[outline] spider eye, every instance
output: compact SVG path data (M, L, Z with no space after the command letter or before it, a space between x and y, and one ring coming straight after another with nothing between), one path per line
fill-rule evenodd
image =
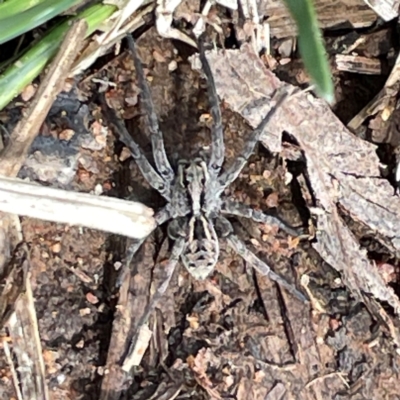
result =
M165 185L163 184L159 184L158 186L158 190L161 191L163 191L165 189Z
M192 182L193 180L193 173L191 171L187 171L185 177L187 182Z

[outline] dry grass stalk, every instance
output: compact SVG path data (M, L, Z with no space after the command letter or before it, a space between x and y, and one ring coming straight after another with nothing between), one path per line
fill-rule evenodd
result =
M96 229L133 238L141 239L147 236L155 227L152 210L140 203L109 197L92 195L85 193L70 192L58 189L32 184L16 178L10 178L0 177L0 211L55 222Z

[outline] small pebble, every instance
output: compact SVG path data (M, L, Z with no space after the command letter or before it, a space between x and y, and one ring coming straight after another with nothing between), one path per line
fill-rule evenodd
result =
M267 170L264 170L262 175L264 179L268 180L271 176L272 172L271 174L271 171Z
M101 195L103 192L103 186L101 184L97 184L94 189L94 194L97 195Z
M114 263L114 267L117 272L122 266L122 262L121 261L117 261Z
M279 61L280 65L285 65L291 62L292 61L291 58L283 58Z
M62 374L58 375L56 379L57 379L57 383L60 385L62 385L66 379L66 375L65 374Z
M85 316L90 314L91 312L90 308L88 307L86 308L80 309L79 312L80 316Z
M86 298L89 303L93 304L97 304L99 301L99 300L95 295L90 292L89 291L86 295Z
M177 62L174 60L172 60L168 65L168 70L171 72L175 71L178 67Z
M269 195L268 196L265 201L266 205L270 208L274 208L278 207L278 202L279 198L278 193L274 192Z
M75 132L74 130L70 129L66 129L61 132L60 133L58 136L59 139L62 140L68 141L74 136Z
M58 253L61 251L61 244L62 243L58 242L54 244L53 244L51 248L52 252L57 254Z
M287 172L285 174L285 185L286 185L290 184L291 180L292 182L293 176L291 173Z
M22 100L26 102L30 100L34 95L36 92L36 88L34 85L30 84L31 85L27 85L21 94L21 96Z
M123 147L122 151L121 152L119 157L119 161L121 161L122 162L126 160L130 157L131 157L131 153L127 147Z
M331 330L335 331L341 326L341 322L338 320L334 318L331 318L329 322L329 323Z

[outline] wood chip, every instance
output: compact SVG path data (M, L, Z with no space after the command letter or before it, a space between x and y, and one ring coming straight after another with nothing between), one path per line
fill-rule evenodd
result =
M380 60L376 58L372 58L364 57L356 55L340 55L342 54L334 56L337 70L362 74L373 75L378 75L383 74Z

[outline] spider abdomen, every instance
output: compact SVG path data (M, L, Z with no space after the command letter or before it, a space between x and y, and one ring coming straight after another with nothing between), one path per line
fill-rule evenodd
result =
M203 215L197 217L193 216L190 220L188 226L188 232L187 243L181 257L182 262L191 275L197 279L205 279L213 270L218 260L219 254L219 245L218 238L212 223Z

